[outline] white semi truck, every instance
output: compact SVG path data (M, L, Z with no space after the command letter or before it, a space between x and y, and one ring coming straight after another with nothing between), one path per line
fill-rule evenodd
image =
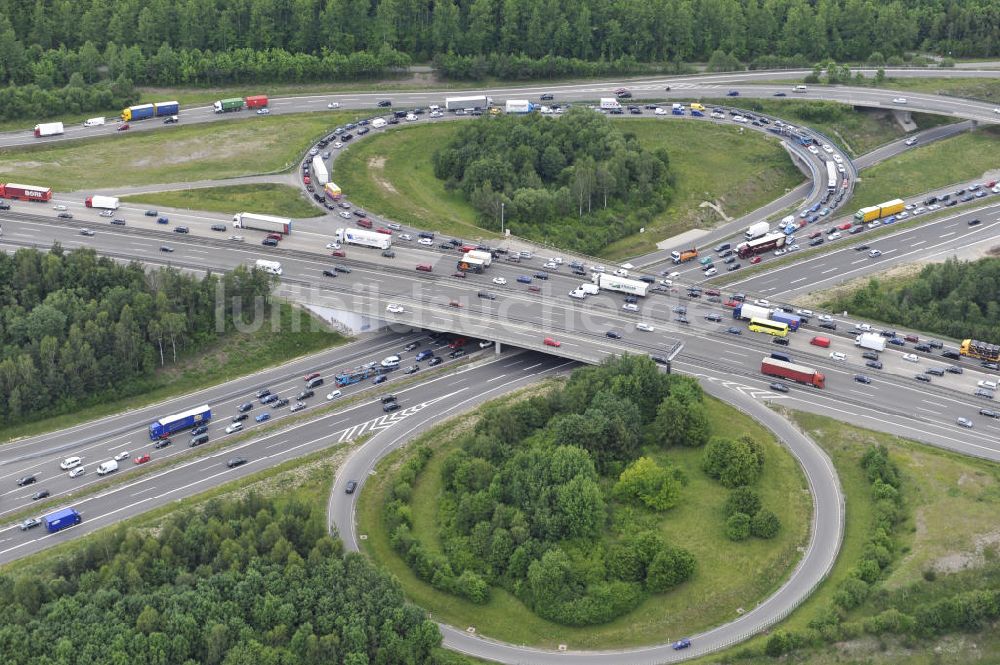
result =
M601 289L616 291L632 295L645 296L648 284L642 281L629 279L605 273L594 273L591 280Z
M291 234L292 220L285 218L244 212L236 214L233 218L233 224L234 228L252 229L285 234Z
M390 249L392 238L390 235L369 231L363 229L339 228L334 232L338 242L345 244L351 244L383 250Z
M312 179L318 186L324 186L329 180L329 173L326 167L325 161L321 155L315 155L312 160Z

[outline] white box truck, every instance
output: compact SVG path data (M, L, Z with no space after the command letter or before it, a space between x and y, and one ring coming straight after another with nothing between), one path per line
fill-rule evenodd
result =
M884 351L885 347L885 338L878 334L865 332L859 335L855 338L855 346L880 352Z
M533 110L534 106L529 100L507 100L505 104L505 111L509 114L524 114L529 113Z
M621 109L621 105L617 98L601 98L599 108L605 110Z
M467 257L478 259L482 261L485 267L489 267L492 263L492 255L490 252L479 250L472 250L466 253Z
M445 99L445 108L450 111L461 109L479 109L484 110L489 107L492 102L492 98L484 95L478 95L474 96L450 97Z
M345 244L350 244L384 250L391 248L392 236L362 229L343 228L339 228L334 232L338 242Z
M761 221L750 226L745 234L746 240L753 240L763 236L769 232L770 228L769 223L765 221Z
M95 195L85 198L85 206L89 208L99 208L109 210L117 210L119 206L119 199L115 197Z
M54 122L52 123L42 123L35 126L33 131L35 137L45 137L49 136L60 135L64 133L64 127L62 122Z
M255 267L270 274L281 275L283 272L280 262L261 259L255 261Z
M596 284L592 283L582 283L579 290L588 295L595 295L599 293L599 288Z
M329 174L326 166L325 161L321 155L315 155L312 160L312 180L317 184L321 186L325 185L329 180Z
M118 470L119 466L117 461L111 460L112 461L107 461L100 464L97 469L97 475L102 476L114 472Z

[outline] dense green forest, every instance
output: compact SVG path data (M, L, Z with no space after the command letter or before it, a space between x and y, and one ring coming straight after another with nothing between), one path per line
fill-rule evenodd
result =
M172 515L162 527L150 532L121 527L90 538L76 556L53 559L40 573L0 575L0 651L4 665L133 665L141 663L172 665L365 665L371 664L430 665L436 662L432 652L441 642L440 632L423 611L405 602L397 582L357 554L344 554L341 543L326 534L324 509L293 499L279 503L251 494L240 500L213 500L198 509Z
M584 109L572 109L558 120L532 113L525 116L484 116L474 123L464 123L451 140L434 154L434 173L450 189L459 190L479 213L479 226L499 231L502 211L505 224L518 234L594 255L613 241L635 233L668 205L671 193L669 158L665 150L647 151L633 134L623 133L611 119Z
M670 510L685 501L686 473L660 453L674 445L705 448L705 470L710 476L717 473L725 486L742 488L731 514L761 513L760 498L744 487L754 483L764 459L756 442L711 439L701 390L692 379L664 374L647 358L625 357L575 371L565 385L542 396L514 403L487 407L473 429L459 439L457 448L439 463L441 491L436 519L441 554L414 536L410 501L414 484L433 454L424 448L402 465L383 508L392 545L420 578L438 589L482 604L489 600L492 586L510 591L542 618L569 625L590 625L608 622L630 611L651 594L665 593L696 574L697 562L682 542L667 542L658 525L670 521ZM762 514L753 535L770 538L777 530L776 517L769 534Z
M0 96L0 117L41 117L63 110L58 91L80 73L84 84L115 80L123 90L131 85L194 86L247 83L353 80L381 76L414 61L433 60L438 73L455 78L477 78L490 75L514 79L644 72L639 63L676 63L696 61L741 62L754 67L801 66L824 60L881 62L920 49L951 57L986 57L1000 54L1000 0L615 0L225 0L0 0L0 85L30 86L30 96L10 89ZM96 101L78 110L103 108ZM3 103L13 94L15 104Z
M138 384L160 367L176 362L179 354L197 349L234 330L234 311L242 318L253 315L255 302L267 303L272 286L272 278L260 271L240 267L223 275L208 275L200 280L171 268L148 272L138 263L124 265L85 248L67 252L57 245L47 253L22 248L12 255L0 253L0 423L8 424L70 411L83 406L134 393Z
M916 276L903 279L871 279L866 286L836 297L823 305L833 311L849 311L852 316L870 318L892 324L952 337L959 340L969 338L1000 344L1000 302L996 296L1000 291L1000 259L988 258L976 261L962 261L952 258L943 263L926 265Z

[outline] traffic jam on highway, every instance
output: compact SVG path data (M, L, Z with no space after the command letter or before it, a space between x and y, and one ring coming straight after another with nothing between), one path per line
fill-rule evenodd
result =
M186 448L195 448L228 435L235 435L258 425L306 410L319 397L325 396L325 402L341 401L374 386L390 387L392 375L408 376L416 373L423 367L432 368L492 347L494 342L435 332L425 332L384 358L334 372L332 377L325 377L319 372L312 372L297 380L290 378L274 388L261 387L253 395L231 399L232 416L222 416L220 412L227 404L215 407L204 404L160 418L148 425L148 443L141 445L132 440L133 432L122 437L130 440L117 446L133 450L118 450L107 460L93 461L95 481L131 467L145 466L157 459L166 459L183 453L186 446L178 446L175 439L182 435L189 437ZM88 470L88 458L101 456L92 448L69 455L58 462L59 472L51 476L44 470L45 465L56 462L33 463L33 467L16 473L16 486L20 488L39 487L27 499L37 501L73 491L82 486L58 481L62 477L72 479L85 478ZM38 517L30 517L20 523L20 530L27 531L43 525L52 533L82 522L83 516L71 507ZM392 394L382 394L374 399L385 415L401 409L403 400ZM247 457L231 456L223 462L230 470L250 462ZM45 480L61 486L48 488L38 486ZM93 447L106 450L109 443L105 442ZM67 518L66 510L73 511Z

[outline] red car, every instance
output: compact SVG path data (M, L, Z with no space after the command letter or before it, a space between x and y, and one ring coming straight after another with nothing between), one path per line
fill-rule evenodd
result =
M306 383L312 380L321 376L322 375L318 372L314 372L304 376L303 379Z
M117 127L117 131L126 131L130 129L130 125L127 123L123 123Z
M741 304L740 302L736 300L731 299L724 302L724 306L734 308L740 305Z
M284 237L280 234L276 233L270 233L265 236L269 239L272 239L277 241L281 241Z
M706 296L720 296L721 294L719 290L715 289L706 289L704 293L705 293Z
M432 266L429 264L419 264L415 267L417 271L432 272Z
M346 257L346 254L344 250L334 250L331 254L332 256L337 257Z
M758 256L754 256L750 261L751 264L757 264L761 262L762 258L763 257Z
M527 290L531 292L540 293L541 292L541 288L537 286L529 286Z
M356 225L363 228L371 229L373 225L371 221L365 218L361 218L356 221Z
M149 454L144 454L133 459L134 464L139 465L148 462L151 458Z
M466 273L464 272L459 271L452 274L453 277L464 278L466 278Z
M816 231L807 237L810 239L814 239L819 237L823 235L821 231Z
M557 341L550 337L546 337L543 341L544 345L548 346L557 347L561 347L561 342Z
M386 228L380 227L375 231L378 233L389 235L393 235L392 231Z
M850 222L846 222L836 227L840 230L848 230L852 227L852 223Z
M449 306L451 307L460 308L462 307L462 304L457 301L453 300L449 302Z

